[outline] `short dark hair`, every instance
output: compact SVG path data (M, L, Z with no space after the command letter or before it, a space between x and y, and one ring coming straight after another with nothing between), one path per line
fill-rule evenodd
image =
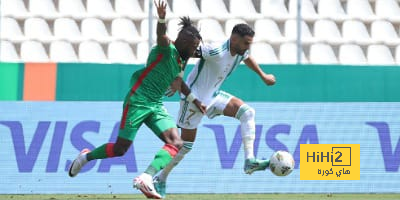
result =
M202 40L202 38L200 34L198 29L194 26L193 27L193 23L189 17L181 17L181 22L178 24L182 26L179 32L178 36L182 34L186 35L184 36L189 36L193 38L198 38L196 39Z
M232 34L237 34L241 36L242 37L247 36L254 37L255 32L254 31L249 25L242 23L240 24L235 25L233 29L232 30Z

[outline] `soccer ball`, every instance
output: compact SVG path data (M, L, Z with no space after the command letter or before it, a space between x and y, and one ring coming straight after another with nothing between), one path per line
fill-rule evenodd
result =
M276 151L270 158L270 162L269 167L272 173L276 175L277 176L286 176L290 174L293 170L294 168L295 162L292 155L289 152L285 151Z

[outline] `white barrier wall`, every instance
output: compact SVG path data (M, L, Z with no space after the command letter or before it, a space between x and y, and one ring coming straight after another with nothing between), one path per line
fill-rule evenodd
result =
M400 192L400 103L248 103L256 109L256 120L257 128L255 150L257 157L269 157L273 151L283 149L293 153L296 161L296 168L293 173L286 177L276 177L269 172L257 172L250 176L243 173L243 164L244 158L241 143L240 128L237 120L220 116L213 120L205 119L199 128L197 141L192 151L170 175L167 187L168 193L359 193ZM5 194L28 193L139 193L132 189L132 179L146 169L155 154L163 144L158 139L148 128L143 126L139 132L133 145L124 157L93 161L86 166L80 175L70 179L67 174L68 166L83 147L93 148L109 141L113 141L117 137L119 121L122 109L122 102L0 102L0 193ZM305 143L326 144L360 144L361 154L361 173L360 180L352 181L300 181L299 158L300 145ZM170 113L175 117L178 110L178 102L165 103Z

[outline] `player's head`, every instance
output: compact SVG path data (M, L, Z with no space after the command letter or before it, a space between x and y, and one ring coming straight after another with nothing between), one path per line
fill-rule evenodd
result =
M230 46L233 51L238 54L242 55L249 49L251 44L252 44L254 35L255 33L254 31L249 25L245 24L238 24L234 26L234 27L231 34L231 38L230 40L231 44Z
M198 30L193 24L189 17L181 17L181 22L178 24L182 26L175 41L175 45L181 57L185 60L189 59L194 53L200 43L202 39L202 38Z

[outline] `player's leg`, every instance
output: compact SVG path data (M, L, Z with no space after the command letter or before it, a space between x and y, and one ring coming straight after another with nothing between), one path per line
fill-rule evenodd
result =
M269 164L269 160L260 160L255 158L254 153L255 127L255 110L247 104L245 104L242 100L227 93L222 91L221 90L216 98L217 100L213 105L217 108L214 110L220 110L223 106L223 114L226 116L233 117L239 120L241 124L241 131L243 146L244 144L245 162L244 169L245 173L250 174L256 171L261 170L265 170Z
M167 178L168 176L175 166L177 166L187 153L189 153L192 148L197 129L182 129L181 127L181 137L183 141L183 145L182 147L177 154L165 168L157 175L153 177L153 182L156 190L164 199L166 196L166 184ZM188 137L194 138L188 141Z
M153 180L153 176L158 173L161 169L165 168L176 155L182 147L182 141L178 133L178 130L174 121L163 108L159 107L153 113L149 118L145 120L145 124L165 143L163 147L157 152L153 160L145 171L144 173L134 179L134 187L140 190L149 198L163 198L157 191L154 187Z
M160 199L164 196L158 192L155 188L153 181L153 176L167 165L177 153L182 146L182 142L179 136L177 128L172 128L165 131L159 135L161 139L166 143L156 154L153 160L144 173L140 175L133 180L133 187L139 189L146 197L151 198Z
M72 163L69 169L69 176L72 177L76 176L87 162L97 159L102 159L114 157L123 156L130 146L131 146L132 142L136 135L138 129L141 125L146 116L150 113L148 110L128 106L124 106L125 111L122 117L118 137L115 143L106 143L98 147L91 151L88 149L84 149Z
M203 114L200 112L198 110L194 104L187 101L180 101L180 109L178 115L178 121L177 123L180 128L181 126L181 138L183 141L183 145L176 156L172 160L159 174L154 177L154 184L157 191L165 198L166 192L166 181L168 176L175 166L177 166L187 153L189 153L192 148L195 138L196 138L197 126L200 122L202 118Z
M185 155L191 151L196 135L197 129L189 129L181 128L181 138L183 141L183 145L179 152L178 153L168 165L162 170L158 176L157 175L159 181L166 181L167 178L169 174L175 166L179 164L179 162L183 159Z

